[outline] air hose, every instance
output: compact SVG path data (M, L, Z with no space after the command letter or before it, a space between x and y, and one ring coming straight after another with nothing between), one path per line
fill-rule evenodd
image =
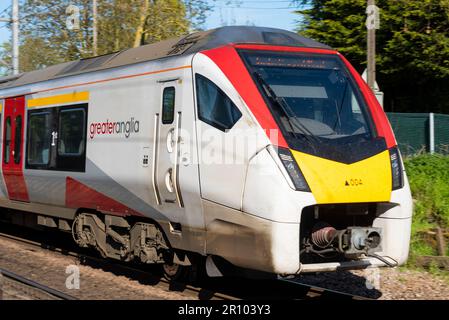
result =
M389 258L393 260L396 262L392 263L390 262L383 257L374 253L369 253L371 254L366 254L367 256L376 258L378 259L390 267L394 267L398 266L398 262L391 258Z

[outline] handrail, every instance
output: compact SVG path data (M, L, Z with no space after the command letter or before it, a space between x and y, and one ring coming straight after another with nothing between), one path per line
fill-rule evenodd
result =
M153 149L152 170L152 180L153 188L155 195L156 201L158 205L161 205L161 201L160 194L157 182L157 162L159 154L158 150L159 144L159 115L160 114L156 113L154 118L153 145Z
M174 152L175 156L174 158L173 183L178 202L179 207L183 208L184 206L182 196L180 192L179 177L179 144L181 139L180 135L181 119L181 112L178 112L176 116L175 138L175 147Z

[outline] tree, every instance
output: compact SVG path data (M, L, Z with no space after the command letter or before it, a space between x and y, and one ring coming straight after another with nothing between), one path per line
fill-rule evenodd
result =
M190 23L186 18L186 10L184 4L178 0L155 0L151 1L147 0L143 0L141 5L139 21L136 34L135 33L134 48L142 44L151 43L188 33Z
M25 0L21 2L20 20L21 32L21 48L22 55L34 50L28 50L27 46L38 42L49 48L54 53L56 52L59 59L63 61L67 61L87 57L91 51L91 34L90 32L91 18L88 14L91 0L80 0L76 1L62 0ZM66 23L66 19L67 15L66 10L70 4L74 4L79 8L81 13L79 30L68 30ZM41 66L47 65L43 60L37 64ZM24 56L25 59L31 60L31 58ZM55 58L51 57L50 62Z
M20 26L21 30L20 60L21 72L42 68L57 63L75 60L92 56L93 51L92 42L92 0L20 0ZM198 29L204 21L206 14L211 8L206 0L97 0L98 55L105 54L186 34L192 29ZM69 15L66 11L69 5L75 5L79 10L79 29L68 30L66 22ZM11 54L10 45L4 44L0 50L0 58L6 62L11 60Z
M191 25L191 30L202 30L202 27L206 20L207 13L212 10L213 6L206 0L184 0L184 4L186 9L187 18ZM217 0L213 0L214 2Z
M381 27L377 34L377 61L378 81L386 94L386 110L403 111L420 111L449 112L449 103L441 98L449 96L449 0L377 0L376 3L380 9ZM334 47L347 56L360 72L366 67L366 0L299 0L305 8L297 12L304 18L299 22L298 32Z

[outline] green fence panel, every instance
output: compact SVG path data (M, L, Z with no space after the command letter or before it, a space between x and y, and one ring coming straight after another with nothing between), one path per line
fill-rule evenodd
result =
M443 154L449 154L449 115L439 114L434 114L434 125L435 147L435 152Z
M410 155L422 152L429 151L429 113L386 113L395 135L400 150L403 155Z

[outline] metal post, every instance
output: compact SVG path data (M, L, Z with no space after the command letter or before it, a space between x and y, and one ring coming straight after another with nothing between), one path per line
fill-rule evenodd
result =
M12 3L12 46L13 74L15 75L19 74L19 0L13 0Z
M446 254L446 245L443 233L441 228L437 226L436 231L437 247L439 256L445 256Z
M367 28L368 37L367 35L367 82L369 86L373 91L375 90L376 74L376 65L375 61L376 51L376 29L374 25L372 25ZM368 11L370 8L374 8L375 4L375 0L368 0ZM373 11L368 13L372 15L376 15ZM371 15L371 19L373 18Z
M97 0L92 0L93 12L93 55L96 56L98 55L98 44L97 39L98 35L97 26Z
M434 113L429 113L429 140L430 146L429 150L431 154L434 154L435 152L435 144L434 125Z

